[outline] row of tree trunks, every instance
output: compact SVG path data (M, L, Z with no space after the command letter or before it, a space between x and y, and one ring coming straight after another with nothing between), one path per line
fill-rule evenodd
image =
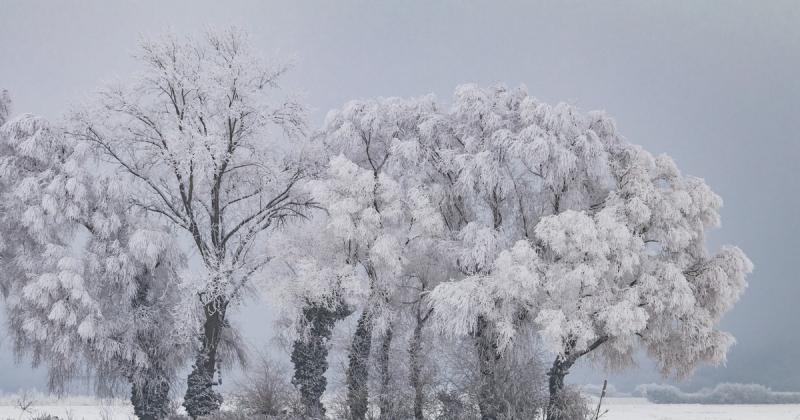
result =
M480 316L473 338L477 349L480 377L478 400L482 420L495 420L504 418L508 411L507 404L497 390L502 388L499 383L498 368L502 358L497 346L497 336L492 324ZM351 344L347 372L347 401L350 419L362 420L367 418L369 399L368 384L372 341L373 319L370 311L366 308L360 315ZM422 350L424 325L427 317L418 312L408 349L409 365L409 379L414 395L414 420L424 420L424 381L422 377L424 355ZM381 419L390 419L393 412L391 383L390 358L394 332L392 328L388 328L381 337L379 351L376 356L379 381L378 407ZM293 359L298 379L298 369L314 369L314 376L321 379L316 384L313 397L303 403L309 407L318 407L316 413L325 414L319 399L325 390L324 374L328 364L324 361L327 355L327 349L319 351L313 359L317 364L311 367L311 356L301 360L298 356L301 348L309 349L296 343ZM551 405L555 404L555 398L564 387L564 377L574 362L572 358L564 359L558 358L549 373ZM312 334L330 336L335 320L329 319L329 329L311 330ZM557 412L550 409L547 420L566 420L554 416ZM305 312L306 319L314 319L314 315L309 311ZM316 340L310 335L308 340ZM305 362L306 368L300 367Z
M306 410L306 415L312 418L324 418L325 410L320 401L327 384L324 374L328 366L327 359L328 349L324 342L330 339L335 323L351 314L343 305L332 311L328 309L312 305L303 311L304 333L293 345L292 360L295 370L293 383L300 387L301 399ZM350 418L359 420L366 419L369 400L368 386L369 380L369 362L372 348L373 316L369 308L365 308L359 317L351 344L346 374L347 392L347 402ZM417 307L413 333L409 344L408 353L410 370L409 379L414 395L414 419L424 420L424 383L422 372L424 363L423 344L423 329L432 311ZM393 414L393 406L391 362L391 348L394 337L394 331L391 325L383 332L376 360L380 382L378 405L381 419L391 419Z
M300 390L302 403L309 418L325 418L325 409L320 400L328 384L324 375L327 369L328 342L336 322L348 316L350 312L343 305L333 310L313 305L303 310L305 334L293 343L292 359L295 369L293 382ZM185 406L192 419L207 415L219 409L223 398L213 389L217 363L217 352L225 322L225 304L217 306L206 305L202 347L189 378ZM366 308L359 318L351 346L347 371L348 403L351 418L361 420L366 418L369 397L368 390L373 321L371 312ZM497 392L497 365L501 357L497 350L495 333L491 325L484 318L479 318L474 336L481 378L478 399L482 420L501 419L508 409ZM131 400L137 414L141 419L152 420L163 419L167 412L169 384L154 375L152 381L134 385ZM409 380L414 393L414 419L423 420L424 392L422 374L423 359L422 348L422 334L426 318L418 314L409 346ZM383 335L377 361L380 378L379 407L382 419L389 419L392 412L390 357L394 331L389 327ZM550 398L549 408L555 407L557 397L564 388L564 378L575 361L573 357L558 357L548 373ZM548 420L566 420L558 417L558 410L548 409Z
M359 319L352 343L349 358L349 365L347 371L348 397L348 405L352 419L362 420L366 418L369 397L367 387L372 334L372 322L371 315L366 308ZM378 398L378 406L380 413L380 419L391 419L394 411L392 390L391 355L391 348L394 336L393 328L389 326L384 332L381 339L381 344L377 358L380 386ZM424 395L422 376L422 332L427 316L418 316L409 348L410 371L409 377L414 393L414 417L418 420L424 419L423 413Z

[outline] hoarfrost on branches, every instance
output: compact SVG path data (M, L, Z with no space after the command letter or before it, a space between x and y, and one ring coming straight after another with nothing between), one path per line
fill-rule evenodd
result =
M431 294L434 318L442 331L458 334L477 334L484 323L492 328L492 341L500 354L513 343L514 335L525 329L540 330L544 341L557 356L551 375L551 392L562 388L563 376L575 361L587 353L615 369L631 364L634 349L641 343L666 374L687 375L700 362L720 363L733 339L714 327L740 296L752 264L737 247L725 247L714 255L705 249L705 231L718 225L721 200L701 179L681 174L669 156L654 156L620 137L612 120L600 112L583 115L569 105L548 106L528 96L524 89L484 88L468 85L457 88L451 111L442 118L440 134L427 142L447 147L437 155L451 157L445 164L454 180L451 192L455 210L444 214L452 223L456 244L453 262L463 275L439 286Z
M279 308L305 416L324 417L327 359L334 324L358 312L346 368L347 410L352 418L365 418L371 399L385 418L397 408L390 360L401 341L408 340L408 384L414 393L414 418L423 419L425 345L423 330L431 326L443 335L474 342L477 373L474 393L483 418L501 418L512 411L501 395L504 362L527 351L532 336L555 355L549 375L548 420L560 420L557 407L564 398L564 378L579 359L586 357L614 370L631 366L636 349L644 348L665 375L688 376L699 363L722 363L734 338L716 327L740 297L753 264L736 246L707 249L705 232L719 225L722 201L702 179L682 174L668 155L656 156L622 138L612 120L602 112L583 113L568 104L548 105L529 96L525 88L459 86L449 107L441 106L432 96L352 101L329 113L322 128L306 139L305 109L293 97L281 93L278 84L288 65L268 65L253 53L244 34L233 30L207 33L201 40L182 40L172 36L142 42L138 57L145 68L129 83L110 85L72 113L63 127L28 114L11 118L8 93L0 94L0 282L17 348L50 367L52 387L57 389L81 368L94 370L107 386L120 379L131 382L137 415L161 419L166 413L167 392L188 352L195 351L184 404L191 417L206 416L220 407L219 366L236 347L236 334L226 315L259 276L270 277L269 297ZM184 250L202 261L200 273L188 274ZM379 380L368 380L374 358Z
M637 346L646 348L665 374L686 375L700 362L720 363L733 339L715 327L741 294L752 264L737 247L726 247L712 254L705 247L705 231L718 225L721 200L701 179L681 174L668 156L655 156L621 138L613 121L600 111L583 114L568 104L552 106L536 101L522 88L459 86L449 110L438 105L432 97L354 101L330 113L320 135L330 157L326 172L309 184L310 194L327 211L319 234L326 250L314 256L341 266L352 265L361 280L363 295L349 303L363 308L352 346L349 373L355 372L359 358L369 357L372 334L382 336L383 348L390 344L392 328L400 329L410 320L417 334L429 317L442 333L475 339L483 380L478 404L485 416L501 416L505 409L493 390L499 389L494 373L502 356L516 350L515 344L534 333L556 356L549 374L552 404L558 400L568 369L580 358L587 355L613 369L629 366ZM349 402L351 410L361 410L366 393L353 387ZM416 302L417 314L409 318L400 301ZM338 266L313 262L314 274ZM308 290L297 296L313 296Z
M184 40L171 36L142 42L138 57L144 68L130 83L113 85L101 90L93 101L75 111L71 118L70 135L102 156L134 191L131 195L134 207L186 234L205 269L195 280L195 291L203 308L203 320L198 351L184 404L192 416L206 415L219 408L221 397L213 389L217 381L220 340L234 335L226 315L230 304L241 297L251 278L262 270L269 260L263 242L274 229L288 219L301 216L315 204L298 191L298 184L306 175L302 135L305 130L305 110L295 99L280 92L278 82L289 67L284 64L268 65L254 53L244 33L232 29L218 32L208 31L202 38Z
M86 170L91 166L87 150L63 135L63 130L38 117L26 114L11 119L0 128L0 190L2 194L3 258L3 288L6 299L9 324L18 352L31 352L35 364L42 363L50 370L50 388L60 392L68 381L86 369L96 377L98 390L108 393L119 380L132 384L134 405L139 415L166 416L169 388L189 349L189 335L182 329L189 323L180 275L186 259L176 249L171 233L162 226L148 222L141 211L131 211L126 190L117 180Z

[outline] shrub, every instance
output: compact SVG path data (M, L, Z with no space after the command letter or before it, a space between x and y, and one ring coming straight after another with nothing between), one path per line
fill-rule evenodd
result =
M548 418L575 420L584 420L594 419L594 413L590 406L590 400L576 387L568 386L561 391L556 397L556 402L552 408Z
M433 384L436 405L431 410L440 414L438 418L446 419L453 418L461 418L465 419L480 418L478 407L479 396L482 379L475 344L469 340L444 342L441 356L442 374ZM530 351L522 352L518 355L506 354L495 365L495 383L500 387L495 392L504 403L507 418L524 419L534 418L543 411L548 402L546 366L534 343L521 342L517 345L529 345ZM465 414L453 416L447 412L455 413L461 410Z
M602 391L602 385L592 384L587 384L585 385L581 385L581 391L585 394L590 396L599 397ZM631 397L631 394L618 391L614 385L608 383L605 394L606 397L617 398Z
M466 400L465 396L453 391L441 391L435 396L439 407L439 412L435 420L457 420L480 419L480 414L476 404L473 404Z
M286 417L296 413L299 406L297 392L291 383L289 374L287 369L271 360L267 355L260 355L255 364L249 369L243 380L238 382L236 391L231 395L231 402L235 409L234 412L244 416L239 418L243 419L247 416L279 416ZM235 417L229 417L231 420Z
M722 383L711 389L703 389L694 393L687 393L674 386L654 384L640 385L636 391L652 402L659 404L795 404L800 403L800 393L774 391L762 385L754 384Z

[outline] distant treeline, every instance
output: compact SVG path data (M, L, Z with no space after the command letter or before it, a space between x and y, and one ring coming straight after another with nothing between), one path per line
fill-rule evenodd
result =
M635 392L645 397L648 401L659 404L796 404L800 403L800 392L786 392L774 391L765 386L756 384L722 383L711 389L705 388L697 392L691 393L684 392L675 386L654 384L640 385Z

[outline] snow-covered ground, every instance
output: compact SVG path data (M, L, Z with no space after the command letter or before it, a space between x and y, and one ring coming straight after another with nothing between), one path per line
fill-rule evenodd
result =
M703 405L681 404L653 404L641 398L606 398L603 405L603 410L608 409L607 414L600 418L606 420L800 420L800 405ZM61 405L51 402L46 405L36 405L29 408L28 412L24 413L9 400L0 401L0 420L18 420L31 419L34 415L51 414L65 420L123 420L134 419L131 406L120 403L113 403L101 405L88 403L84 404L79 401L68 401Z
M606 398L603 404L603 410L608 409L608 413L601 418L607 420L800 420L800 405L706 405L684 404L653 404L642 398Z
M108 405L104 406L96 405L78 405L67 404L63 405L45 405L31 406L24 414L19 407L10 405L0 405L0 420L29 420L46 414L57 417L63 420L126 420L130 419L134 420L133 410L130 405Z
M33 391L28 393L10 394L4 394L0 391L0 420L27 420L45 415L56 416L63 420L122 420L135 419L132 407L128 401L120 399L99 399L89 396L72 396L60 399L50 395ZM19 406L29 404L24 412Z

